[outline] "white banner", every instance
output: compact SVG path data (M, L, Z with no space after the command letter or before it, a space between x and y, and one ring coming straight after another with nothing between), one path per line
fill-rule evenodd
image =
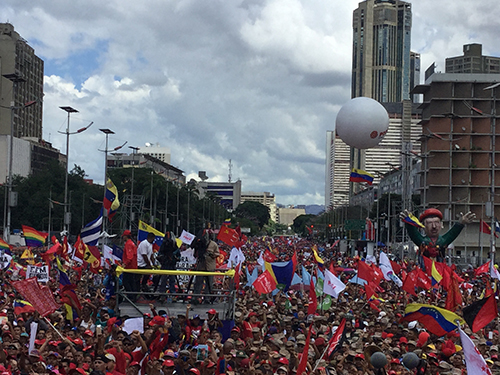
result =
M42 282L47 283L49 280L49 270L48 265L42 266L41 267L28 265L27 268L26 275L26 279L32 278L33 277L37 277L38 282Z
M180 252L180 261L177 262L176 267L177 269L186 270L190 270L192 265L197 263L196 262L196 258L194 256L194 249L190 249ZM178 278L180 282L186 282L189 280L189 276L185 275L178 275L177 278Z
M35 348L35 342L37 334L38 324L39 323L33 322L30 325L30 330L29 347L28 354L32 354L31 353Z
M182 241L184 243L188 245L192 245L191 244L195 237L196 236L192 234L184 230L183 229L181 236L179 237Z
M9 266L10 263L12 259L12 256L4 252L6 251L2 250L0 252L0 268L3 269Z

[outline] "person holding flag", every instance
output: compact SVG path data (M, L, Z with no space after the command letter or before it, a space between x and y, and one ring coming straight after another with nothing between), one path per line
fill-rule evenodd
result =
M122 235L122 237L124 240L123 264L124 268L129 269L137 269L137 245L133 242L131 232L130 230L125 230ZM123 285L126 291L139 291L138 284L139 286L139 279L136 274L130 273L123 273ZM133 300L137 297L133 295L129 297Z
M400 213L399 217L405 224L406 229L411 239L419 248L419 259L424 256L437 261L443 261L446 248L458 237L465 225L471 223L476 216L470 211L465 214L461 214L459 221L450 229L445 234L439 235L443 226L442 223L443 216L442 212L434 208L429 208L422 213L418 219L407 210ZM425 235L422 235L417 228L419 227L424 229Z

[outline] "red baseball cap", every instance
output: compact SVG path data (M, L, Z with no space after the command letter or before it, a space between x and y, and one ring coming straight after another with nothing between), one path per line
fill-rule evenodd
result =
M212 308L213 309L208 310L207 313L213 315L217 314L217 311L216 310Z
M131 231L129 230L125 230L122 235L123 236L131 236Z
M154 317L149 323L150 326L159 325L163 326L165 323L165 318L161 316L157 315L158 316L154 316Z

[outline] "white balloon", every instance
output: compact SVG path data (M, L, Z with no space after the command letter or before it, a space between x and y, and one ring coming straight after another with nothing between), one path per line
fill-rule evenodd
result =
M336 132L341 139L349 146L359 149L366 149L376 146L384 137L388 130L389 122L389 117L387 111L380 103L373 99L365 97L358 97L352 99L341 108L337 115L336 122Z

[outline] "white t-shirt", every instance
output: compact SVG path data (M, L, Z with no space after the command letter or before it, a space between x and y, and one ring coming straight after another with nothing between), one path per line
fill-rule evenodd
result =
M143 258L143 255L147 255L145 256L150 260L150 264L152 264L152 257L153 251L152 244L147 241L147 238L139 243L137 250L137 264L139 268L148 266L148 265Z

